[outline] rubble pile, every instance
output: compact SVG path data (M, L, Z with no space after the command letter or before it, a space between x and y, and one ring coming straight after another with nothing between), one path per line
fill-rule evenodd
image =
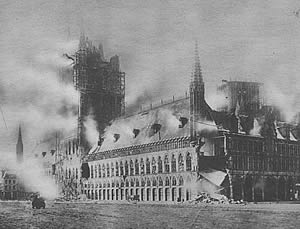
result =
M192 203L196 204L201 203L221 204L244 204L246 203L242 200L230 200L225 196L220 194L212 193L214 194L204 193L205 192L201 193L193 200L192 199Z

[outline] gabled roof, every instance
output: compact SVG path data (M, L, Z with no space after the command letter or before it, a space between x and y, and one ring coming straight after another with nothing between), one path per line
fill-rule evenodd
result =
M127 117L120 118L113 121L111 125L106 128L103 142L100 151L104 151L108 150L149 143L171 138L189 136L190 132L189 121L190 123L190 107L188 98L184 98L162 106L143 112ZM181 129L179 126L183 124L180 120L180 118L184 118L187 121Z

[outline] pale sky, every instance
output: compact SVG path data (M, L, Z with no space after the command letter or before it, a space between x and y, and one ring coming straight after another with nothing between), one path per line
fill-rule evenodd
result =
M55 77L58 68L70 64L56 56L65 52L74 53L80 33L80 27L84 28L86 35L97 43L102 41L107 59L114 54L119 55L122 71L126 72L126 100L128 105L133 104L141 96L148 102L183 95L187 90L193 68L194 50L194 41L198 41L200 59L203 74L207 87L207 97L214 86L223 79L248 80L258 80L266 84L268 100L292 112L296 111L300 85L298 76L300 69L300 16L297 12L300 8L300 1L232 1L209 0L193 1L189 0L173 1L137 1L64 0L38 1L33 0L19 1L14 0L6 1L2 0L0 4L0 101L7 123L8 131L0 118L1 153L14 152L17 135L17 126L21 121L24 126L24 147L28 154L33 147L34 142L40 140L38 136L60 126L69 126L69 117L61 118L56 111L64 100L71 106L78 100L72 88L62 89L56 84Z

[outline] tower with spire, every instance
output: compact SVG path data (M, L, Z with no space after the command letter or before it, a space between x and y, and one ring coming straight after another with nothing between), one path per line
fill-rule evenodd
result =
M190 133L192 138L196 137L196 122L198 121L202 121L207 119L207 105L205 101L205 90L203 78L201 70L199 55L198 50L198 45L196 41L195 46L195 55L194 72L193 72L191 81L190 86L190 111L191 127L190 129L191 133Z
M23 145L22 138L21 127L19 124L18 142L17 140L16 149L16 153L17 163L22 163L23 161Z

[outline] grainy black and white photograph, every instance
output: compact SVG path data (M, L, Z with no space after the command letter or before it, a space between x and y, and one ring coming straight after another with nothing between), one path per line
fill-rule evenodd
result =
M0 0L0 228L7 229L88 229L93 228L116 229L145 229L220 228L224 229L263 228L299 228L300 214L300 51L300 2L295 0L256 0L250 1L228 0L44 0Z

